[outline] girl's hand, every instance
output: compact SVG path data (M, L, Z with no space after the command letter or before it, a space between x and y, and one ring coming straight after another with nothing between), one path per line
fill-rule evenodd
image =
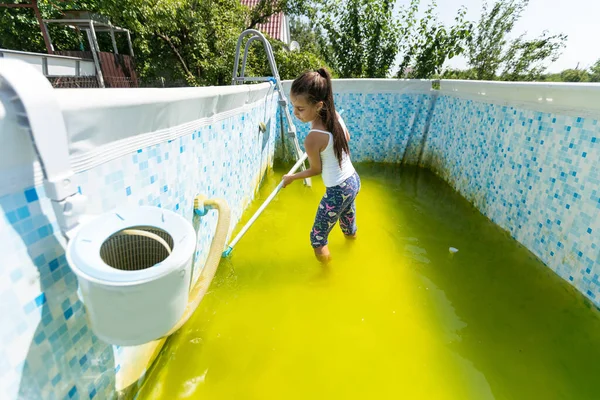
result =
M290 184L295 180L293 175L284 175L282 179L283 183L283 188L284 188Z

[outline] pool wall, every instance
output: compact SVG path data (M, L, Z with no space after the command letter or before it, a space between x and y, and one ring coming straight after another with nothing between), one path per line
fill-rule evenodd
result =
M431 90L431 81L374 79L341 79L334 81L334 101L351 134L351 144L352 160L359 162L379 162L417 164L422 156L424 140L430 121L429 116L435 103L435 94ZM288 158L293 155L289 141L285 140L285 151L281 150L281 138L277 138L277 158ZM295 123L301 145L308 132L310 125L300 123L296 118ZM283 86L288 94L292 82L286 81ZM284 119L284 132L288 129Z
M600 149L600 84L553 84L443 81L432 115L421 165L429 168L450 184L492 221L507 231L561 277L572 284L598 307L600 303Z
M445 180L491 220L507 231L561 277L569 282L596 305L600 306L600 129L600 84L516 83L466 81L441 81L440 90L432 90L430 81L374 80L336 80L334 84L336 107L340 110L352 137L351 144L352 160L358 162L391 162L418 165L430 169ZM308 132L308 124L298 126L299 136L303 139ZM290 81L284 85L289 92Z
M88 213L101 213L122 205L151 205L175 211L191 221L193 202L196 193L226 199L232 211L231 232L273 162L277 98L270 83L252 86L219 88L158 89L69 89L55 90L69 134L71 162L79 189L88 199ZM157 346L121 347L109 345L98 340L88 325L83 307L76 294L77 280L66 263L64 250L66 244L60 233L49 199L45 195L40 167L27 132L19 128L13 105L9 98L0 96L0 130L3 145L0 149L0 182L0 246L2 253L0 278L0 399L107 399L134 383L145 369L148 358ZM202 221L198 245L197 277L205 260L216 224L216 212L211 212ZM265 122L268 129L264 133L259 130L259 122Z

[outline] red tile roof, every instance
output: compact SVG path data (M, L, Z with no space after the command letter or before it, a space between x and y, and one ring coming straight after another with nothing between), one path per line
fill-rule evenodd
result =
M283 13L281 12L270 16L269 21L263 24L259 24L256 28L266 34L275 39L283 40L282 23ZM251 8L258 4L260 0L241 0L241 3Z

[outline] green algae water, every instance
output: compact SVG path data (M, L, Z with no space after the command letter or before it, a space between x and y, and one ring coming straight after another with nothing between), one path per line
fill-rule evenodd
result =
M234 250L231 258L222 261L210 290L189 322L167 342L139 393L138 399L484 399L600 399L600 387L596 384L600 351L600 314L586 299L475 209L435 175L424 169L382 165L357 165L363 186L357 200L358 240L346 240L337 226L330 236L331 263L325 269L315 259L308 240L313 218L324 189L321 179L313 177L313 188L305 188L300 180L283 189ZM256 200L246 212L238 230L280 181L283 170L268 175ZM450 246L459 249L454 255L449 252Z

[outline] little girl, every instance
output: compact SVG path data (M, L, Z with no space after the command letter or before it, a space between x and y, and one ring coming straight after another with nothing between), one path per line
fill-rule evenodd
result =
M309 169L295 174L283 176L283 188L298 179L302 179L320 174L327 189L318 207L314 224L310 236L311 244L314 249L316 257L322 262L330 261L330 253L327 245L329 233L338 220L343 233L347 238L356 239L356 219L355 199L360 189L360 179L351 162L348 142L350 137L347 129L342 119L335 109L330 72L323 68L315 72L306 72L297 78L292 84L290 96L294 109L294 115L303 122L311 122L311 129L305 140L304 144L310 165Z

